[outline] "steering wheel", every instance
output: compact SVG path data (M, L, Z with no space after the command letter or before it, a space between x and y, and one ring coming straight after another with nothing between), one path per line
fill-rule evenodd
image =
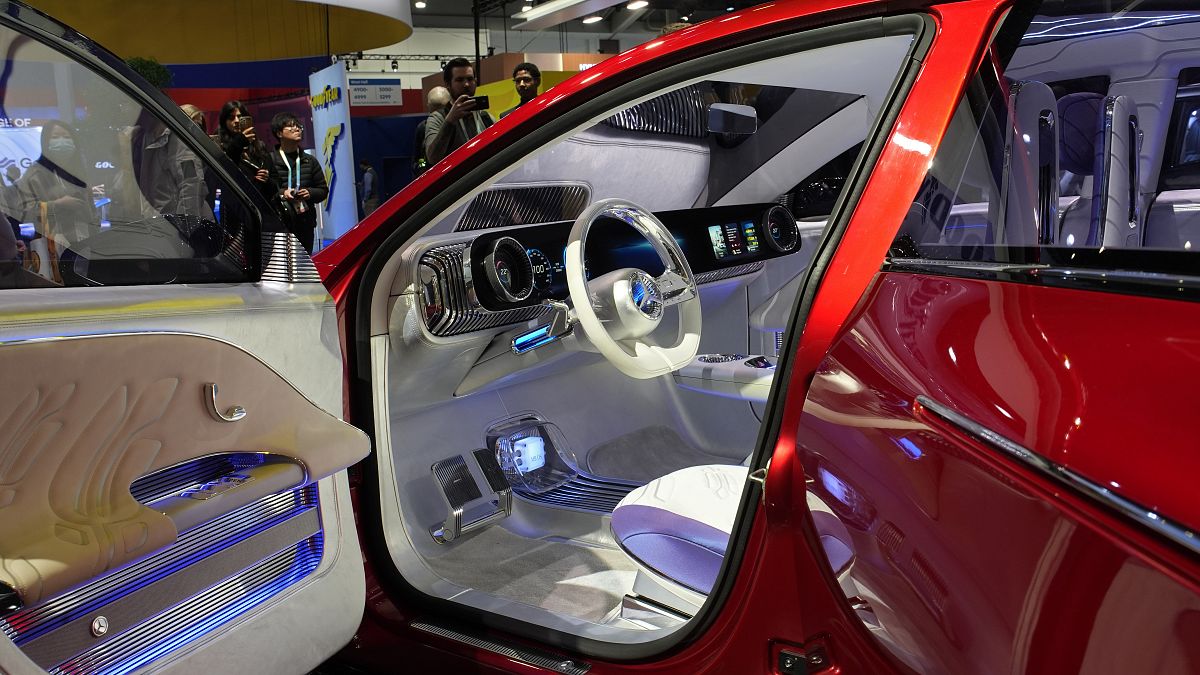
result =
M567 284L576 320L590 342L621 372L636 379L647 379L675 371L691 362L698 352L702 322L699 294L688 262L668 229L648 211L625 200L611 198L598 201L585 210L576 220L570 233L564 256ZM651 244L666 269L658 278L636 268L621 268L589 281L585 274L584 252L589 231L602 218L612 218L629 224ZM678 305L680 330L676 344L665 348L646 339L658 327L666 307Z

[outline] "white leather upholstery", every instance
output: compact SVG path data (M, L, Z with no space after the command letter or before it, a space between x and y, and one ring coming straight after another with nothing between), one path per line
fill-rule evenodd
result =
M748 467L737 465L705 465L685 468L664 476L630 492L616 507L636 505L657 507L728 533L732 531L738 505L748 472Z

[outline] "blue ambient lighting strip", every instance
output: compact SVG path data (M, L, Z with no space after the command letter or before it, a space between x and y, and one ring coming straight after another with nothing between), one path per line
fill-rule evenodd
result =
M548 324L518 336L512 340L512 348L515 353L519 354L523 354L557 340L559 338L550 334L551 326Z

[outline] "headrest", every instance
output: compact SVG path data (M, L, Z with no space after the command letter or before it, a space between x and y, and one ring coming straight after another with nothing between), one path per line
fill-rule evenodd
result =
M1058 112L1060 128L1060 146L1059 161L1060 169L1082 176L1089 176L1095 173L1096 149L1100 144L1100 136L1103 131L1100 121L1105 95L1096 93L1081 92L1067 95L1058 100Z

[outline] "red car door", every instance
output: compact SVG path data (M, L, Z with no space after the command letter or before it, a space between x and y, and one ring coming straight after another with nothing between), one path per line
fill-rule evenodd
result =
M981 0L930 7L938 31L892 127L878 141L869 170L856 177L846 216L824 244L800 305L803 337L794 338L794 355L785 372L787 400L778 392L766 424L756 478L764 483L760 509L750 509L729 555L739 566L714 591L717 609L700 619L684 644L664 657L632 663L591 658L580 659L594 672L800 672L839 668L848 672L883 672L896 666L894 660L848 619L836 580L824 562L818 538L804 511L806 497L802 449L801 405L816 370L875 275L926 172L931 157L950 120L963 87L985 55L987 40L1005 10L1002 2ZM469 644L421 627L422 609L407 602L393 585L368 583L368 617L357 646L377 650L354 660L384 664L402 635L410 646L424 645L432 648L411 651L406 658L439 662L448 653L502 670L534 671L528 660L519 663L495 648L512 640L498 622L486 622L485 632L496 642ZM506 141L483 136L474 154L460 154L436 169L316 260L349 323L356 314L353 295L356 271L385 230L379 226L386 220L398 221L420 205L419 195L456 188L453 180L487 157L488 148ZM793 21L806 12L798 7L762 6ZM727 34L721 37L728 46L755 36ZM563 88L564 95L585 98L585 88ZM352 350L366 348L361 334L347 344ZM360 500L360 518L372 500Z
M902 223L877 221L893 244L886 261L820 361L806 396L789 398L785 429L796 433L795 491L806 480L814 518L831 515L847 529L853 562L836 577L836 607L824 593L809 594L798 607L808 633L830 638L835 661L850 649L884 655L892 665L929 673L996 672L1195 672L1200 666L1200 547L1194 534L1200 508L1188 481L1197 469L1196 441L1186 426L1191 402L1186 390L1200 373L1196 267L1185 216L1192 204L1174 204L1174 216L1148 216L1141 206L1158 198L1151 175L1164 160L1162 143L1175 86L1156 99L1147 86L1173 41L1197 30L1194 15L1170 27L1121 13L1075 14L1055 8L1000 32L997 45L1020 43L1012 72L1002 76L1000 47L970 80L944 136L934 140L921 189L897 181L895 194L917 193ZM1153 246L1136 232L1169 229L1179 246ZM1117 52L1145 69L1138 75L1114 71ZM820 557L840 561L811 534L807 540ZM796 375L801 374L811 332L800 345ZM1131 40L1146 48L1135 57L1121 47ZM1105 25L1106 32L1081 30L1084 25Z

